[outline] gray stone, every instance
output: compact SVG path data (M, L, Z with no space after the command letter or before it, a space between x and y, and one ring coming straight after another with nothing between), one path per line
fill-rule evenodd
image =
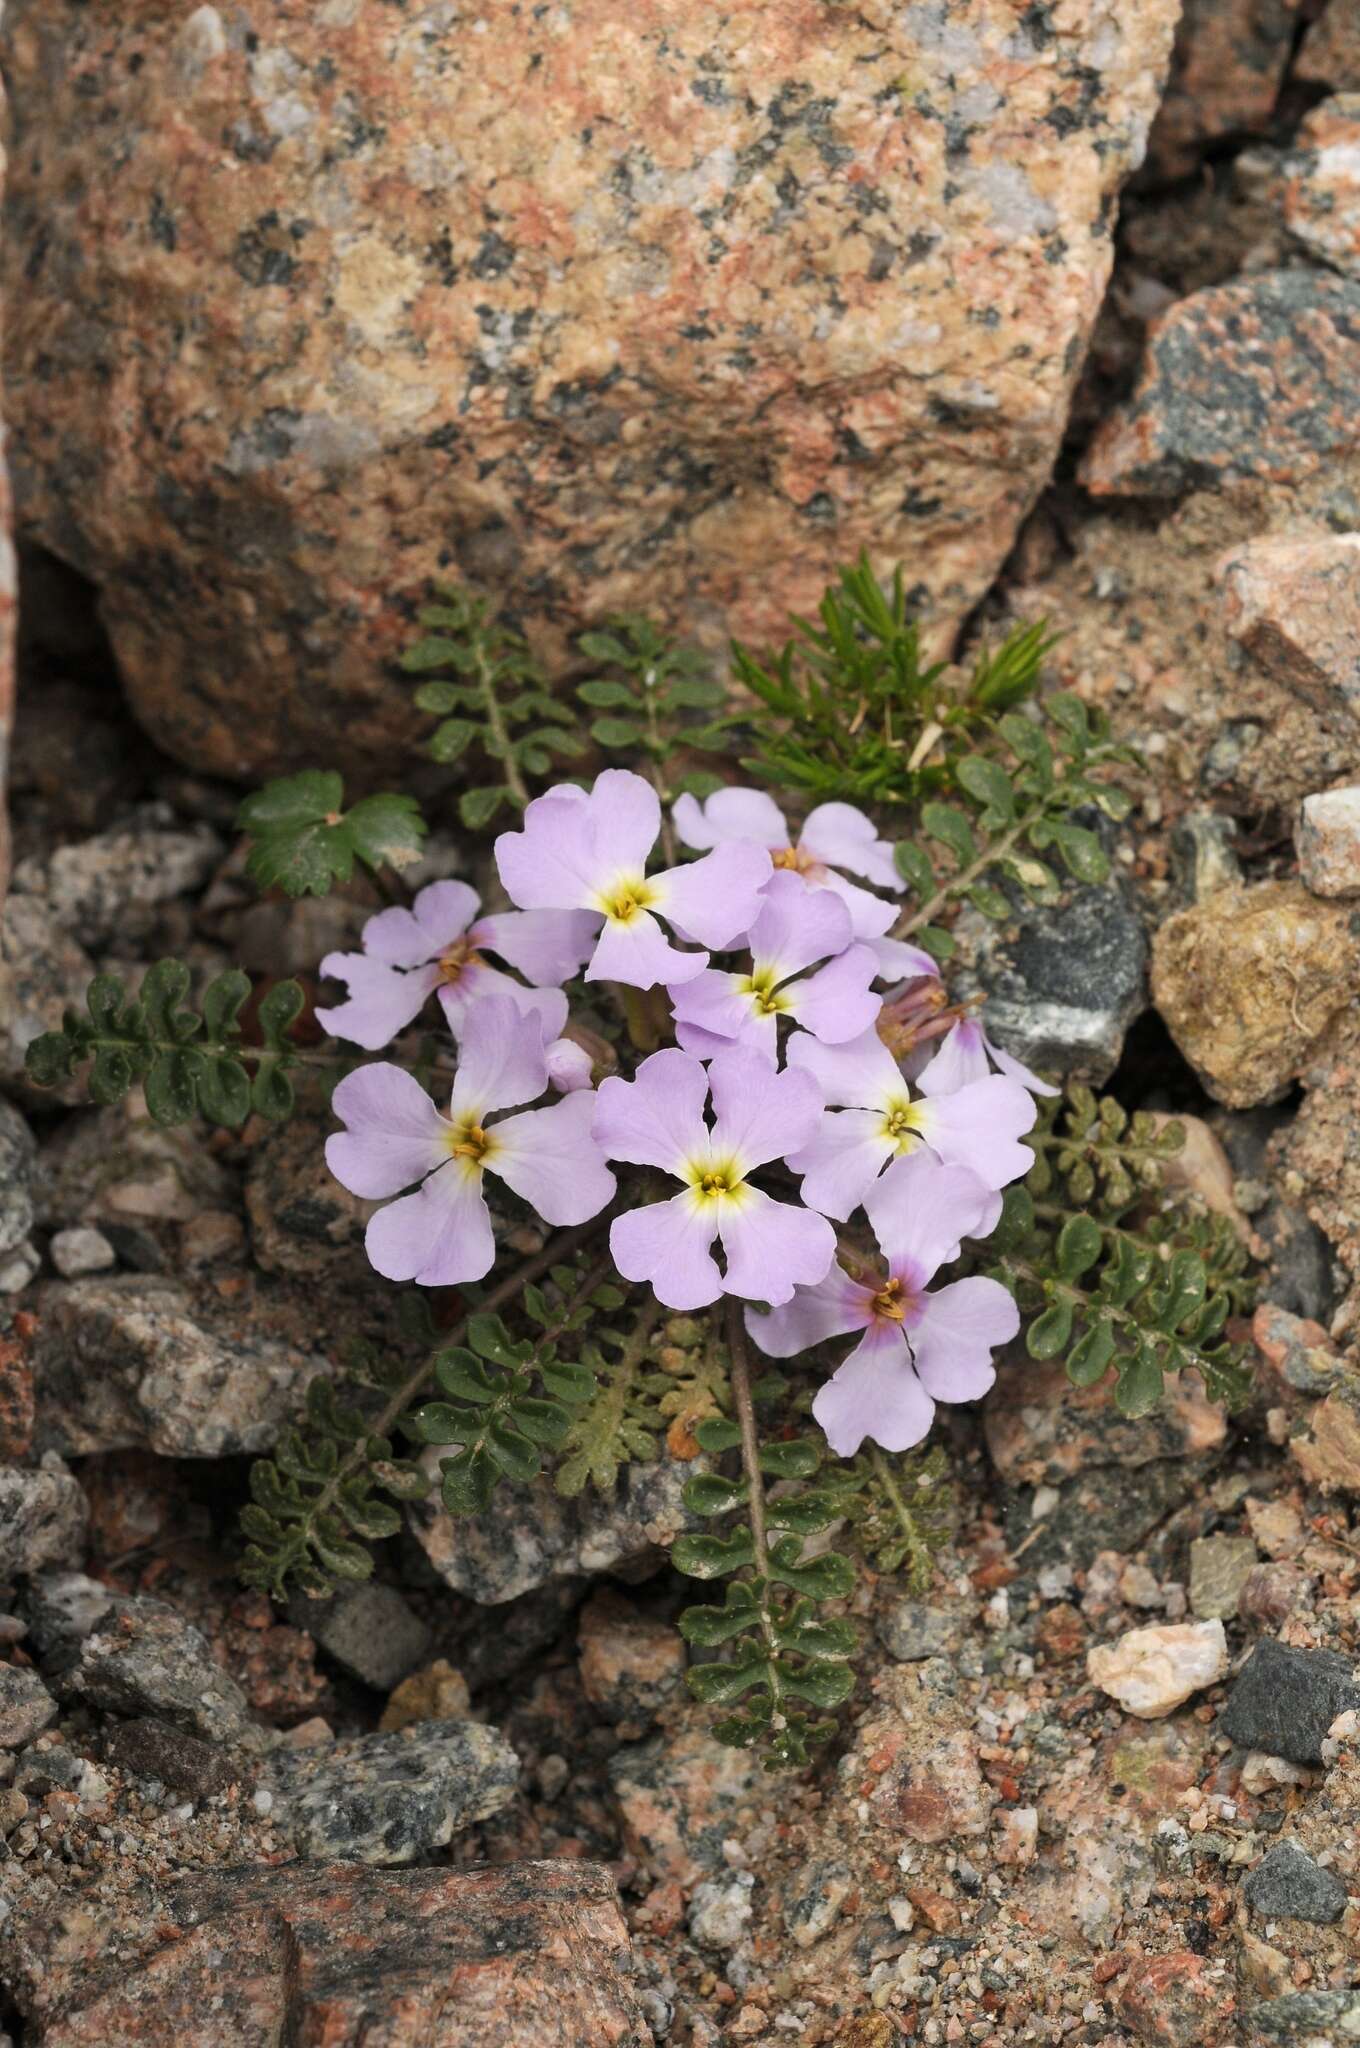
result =
M934 1608L912 1600L902 1599L876 1618L875 1627L879 1639L892 1657L900 1661L919 1661L944 1653L957 1646L960 1632L959 1620L950 1610Z
M27 1046L43 1032L59 1029L66 1006L83 1007L86 988L95 970L89 956L56 921L41 898L11 893L0 914L0 1084L27 1102L76 1104L86 1099L83 1076L77 1075L51 1092L30 1088L23 1075Z
M591 1488L570 1501L557 1494L546 1475L527 1488L500 1488L486 1512L472 1519L449 1517L439 1499L439 1450L425 1453L425 1465L435 1484L429 1498L408 1508L414 1534L443 1583L481 1604L500 1604L559 1578L591 1575L645 1563L653 1552L667 1548L679 1533L698 1525L683 1506L682 1490L696 1466L672 1459L624 1468L611 1495L603 1496Z
M793 1881L784 1909L784 1924L798 1948L810 1947L827 1933L837 1919L856 1882L853 1871L845 1862L817 1858L806 1864Z
M43 898L56 922L84 946L99 948L116 939L121 948L152 933L162 903L201 888L223 857L223 844L207 824L171 829L173 814L167 805L147 806L136 823L80 842L59 846L45 862L32 857L18 864L12 883L17 893Z
M297 1597L290 1605L290 1619L309 1632L321 1648L346 1670L376 1690L387 1692L421 1664L430 1649L432 1634L396 1588L375 1580L361 1585L341 1588L328 1600Z
M301 1403L307 1383L323 1363L279 1343L235 1329L229 1334L207 1328L192 1311L186 1292L167 1278L129 1274L49 1284L39 1295L40 1329L33 1353L41 1443L74 1456L136 1446L169 1457L222 1457L266 1450Z
M99 1582L79 1571L45 1571L35 1574L27 1589L24 1606L29 1639L40 1658L67 1658L122 1598Z
M326 1167L324 1145L334 1120L302 1115L269 1132L253 1152L245 1190L254 1256L265 1270L312 1278L352 1278L368 1270L364 1244L365 1227L376 1205L347 1193Z
M1067 890L1057 906L1020 905L1013 919L1000 926L971 911L955 927L962 946L956 979L959 993L984 996L983 1019L990 1034L1007 1052L1046 1075L1100 1083L1117 1065L1128 1028L1147 1006L1147 941L1142 924L1117 881Z
M153 1716L217 1744L250 1741L258 1732L242 1690L213 1656L206 1638L171 1606L143 1595L124 1599L81 1643L76 1660L56 1680L61 1693L126 1717Z
M33 1190L36 1144L25 1120L10 1103L0 1097L0 1255L9 1252L24 1241L33 1227L35 1216Z
M0 1664L0 1748L19 1748L30 1741L56 1718L58 1705L35 1672L23 1667Z
M39 1159L39 1220L55 1232L76 1225L95 1225L120 1249L115 1232L140 1227L189 1223L207 1210L233 1207L236 1197L234 1179L202 1141L202 1128L192 1125L169 1128L153 1124L137 1091L118 1106L88 1112L67 1122L44 1146Z
M1173 872L1182 901L1195 904L1243 882L1243 871L1235 849L1236 823L1230 816L1210 809L1193 809L1186 812L1173 827L1170 838Z
M77 1226L57 1232L49 1247L52 1263L62 1278L73 1279L108 1270L116 1264L117 1256L113 1246L102 1232L94 1228Z
M1248 1875L1243 1886L1243 1896L1252 1912L1263 1919L1288 1919L1329 1925L1341 1917L1348 1903L1347 1889L1335 1872L1315 1862L1292 1840L1277 1843Z
M1269 1637L1257 1643L1237 1679L1217 1724L1220 1732L1240 1747L1282 1757L1300 1765L1316 1765L1323 1761L1321 1745L1333 1720L1347 1709L1360 1708L1360 1686L1353 1681L1353 1661L1333 1651L1291 1647Z
M755 1881L753 1873L743 1871L700 1883L694 1890L688 1910L687 1925L692 1939L703 1947L724 1951L733 1949L743 1940L752 1920L751 1894Z
M0 1295L16 1295L30 1284L41 1269L41 1256L32 1241L24 1241L8 1254L0 1255Z
M180 1797L198 1802L224 1793L230 1786L242 1784L243 1771L240 1759L164 1720L141 1718L120 1723L106 1736L104 1760L130 1775L160 1783Z
M1227 1620L1236 1616L1242 1587L1259 1560L1256 1546L1249 1537L1219 1534L1191 1541L1190 1550L1189 1600L1192 1614L1197 1618Z
M313 1861L336 1859L388 1866L426 1860L464 1828L499 1811L513 1796L520 1774L519 1758L499 1731L472 1720L422 1721L398 1732L365 1736L323 1748L278 1752L270 1761L261 1787L274 1795L271 1816L291 1837L299 1855Z
M1244 2048L1339 2048L1360 2038L1360 1988L1332 1990L1310 1990L1287 1994L1252 2009L1244 2015Z
M60 1459L49 1454L38 1467L0 1466L0 1580L40 1571L44 1566L75 1563L83 1553L88 1517L87 1503L79 1484Z

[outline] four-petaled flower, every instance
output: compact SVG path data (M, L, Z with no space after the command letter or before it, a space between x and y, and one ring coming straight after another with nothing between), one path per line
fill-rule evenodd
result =
M387 1062L370 1063L342 1079L332 1103L347 1129L328 1138L325 1158L336 1179L357 1196L382 1199L416 1188L377 1212L368 1223L366 1245L371 1264L386 1278L436 1286L475 1281L488 1273L496 1248L482 1183L486 1171L497 1175L552 1225L584 1222L609 1203L616 1183L590 1133L595 1093L573 1092L557 1103L494 1121L496 1112L536 1101L549 1084L541 1020L522 1013L511 998L491 995L472 1004L466 1015L449 1111L443 1115L409 1072Z
M715 1054L707 1071L697 1058L676 1049L661 1050L642 1062L635 1080L609 1079L597 1091L593 1136L607 1158L659 1168L685 1183L681 1194L625 1212L611 1224L610 1250L623 1277L650 1284L663 1304L683 1311L708 1305L725 1293L774 1303L787 1302L796 1286L823 1279L835 1254L835 1234L823 1217L790 1203L778 1202L752 1185L748 1176L806 1139L819 1116L821 1097L810 1075L776 1067L753 1049L735 1048ZM715 1239L721 1240L727 1268L721 1272L711 1252ZM710 1129L703 1114L710 1090L715 1121Z
M891 845L878 837L873 822L853 805L832 801L810 811L797 840L793 841L783 814L767 792L731 787L716 791L701 804L689 793L678 798L671 811L676 829L685 846L702 851L745 841L767 848L776 867L798 874L809 887L834 891L850 910L853 937L868 943L876 956L879 977L895 980L938 972L935 961L921 949L886 936L897 915L897 906L843 878L839 868L900 894L905 885L894 864Z
M567 1019L567 998L556 985L577 973L595 941L593 921L579 912L571 917L520 910L479 918L480 898L466 882L447 880L429 884L416 895L410 908L390 907L368 919L362 931L362 953L331 953L321 961L321 972L348 984L348 1000L316 1011L318 1021L334 1035L371 1050L379 1050L415 1019L429 996L436 993L453 1035L458 1036L470 1004L489 995L506 995L523 1013L541 1016L546 1039L557 1039ZM539 986L526 987L483 958L492 951Z
M1015 1336L1019 1326L1018 1308L1005 1286L985 1277L968 1277L928 1293L929 1283L941 1265L958 1256L961 1238L987 1231L991 1193L970 1171L920 1153L896 1160L866 1194L863 1202L886 1263L886 1273L856 1278L839 1268L766 1315L747 1310L747 1327L765 1352L783 1359L850 1330L863 1331L861 1339L813 1401L813 1413L837 1455L853 1457L866 1437L890 1451L903 1451L923 1439L931 1425L935 1403L972 1400L986 1391L995 1378L991 1349Z
M1043 1096L1055 1096L1061 1092L991 1040L976 1017L960 1018L941 1041L921 1075L921 1085L936 1094L948 1093L988 1076L994 1068L1006 1077L1018 1082L1032 1093Z
M889 1161L924 1145L944 1161L968 1167L989 1190L997 1191L1032 1168L1034 1154L1018 1140L1035 1121L1035 1104L1027 1089L999 1074L976 1080L948 1093L931 1093L929 1065L918 1083L923 1092L917 1100L892 1055L873 1029L848 1044L829 1047L803 1031L791 1038L787 1055L789 1066L813 1075L828 1106L807 1143L788 1147L787 1164L802 1177L803 1200L826 1215L845 1220L862 1200ZM993 1228L1001 1210L995 1197L986 1230Z
M728 972L710 968L670 991L679 1046L704 1058L733 1042L754 1046L773 1062L777 1048L777 1021L783 1015L831 1044L856 1037L875 1021L882 999L871 991L879 966L868 946L851 943L851 919L844 902L830 890L809 890L791 873L775 872L765 889L761 909L744 942L752 960L748 971ZM819 961L827 963L811 975L805 971Z
M588 912L599 935L587 969L587 979L607 979L643 988L680 982L699 974L707 964L707 952L684 952L669 943L656 918L661 914L681 938L715 950L729 945L751 926L760 908L760 892L773 870L767 851L747 841L721 846L699 861L648 875L645 866L660 829L660 805L651 785L627 770L604 770L588 793L566 784L528 804L521 830L500 835L494 849L501 879L512 901L527 911Z

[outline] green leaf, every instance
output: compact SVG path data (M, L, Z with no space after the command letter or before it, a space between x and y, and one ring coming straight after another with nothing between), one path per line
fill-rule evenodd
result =
M631 748L643 739L643 727L635 721L614 717L603 717L593 721L590 728L592 736L599 744L611 749Z
M768 1477L788 1479L805 1479L811 1477L818 1469L822 1461L822 1451L810 1437L796 1440L763 1444L759 1452L760 1470Z
M1087 1215L1076 1214L1068 1217L1059 1234L1055 1250L1055 1265L1059 1277L1069 1283L1075 1282L1099 1259L1104 1241L1099 1226Z
M1114 1355L1116 1346L1113 1329L1109 1321L1094 1321L1069 1354L1066 1368L1069 1379L1077 1386L1090 1386L1102 1379Z
M470 1315L466 1327L466 1342L478 1356L494 1363L515 1368L530 1355L532 1347L526 1340L513 1338L499 1315L482 1312Z
M915 939L936 961L947 962L957 950L957 944L951 933L940 927L927 925L915 933Z
M251 979L239 969L231 968L208 983L203 996L203 1021L205 1037L210 1041L220 1043L235 1035L240 1010L251 993Z
M726 1538L710 1535L685 1535L678 1538L672 1547L671 1560L675 1567L689 1576L705 1580L726 1574L754 1563L754 1546L750 1530L742 1527Z
M1121 1359L1115 1387L1115 1401L1120 1413L1131 1419L1137 1419L1155 1410L1161 1399L1163 1388L1163 1372L1152 1347L1144 1340L1134 1351Z
M506 1389L506 1376L502 1370L491 1371L473 1352L461 1347L452 1347L440 1352L434 1360L434 1376L441 1389L453 1399L481 1405L489 1405Z
M477 1434L477 1420L469 1411L443 1402L426 1402L402 1417L402 1429L416 1441L436 1445L465 1444L471 1436Z
M955 765L955 773L962 788L991 813L995 824L1004 826L1012 821L1015 815L1014 797L1010 778L997 762L980 755L967 755Z
M184 1049L158 1055L152 1062L144 1078L144 1091L148 1110L153 1122L166 1127L189 1121L197 1112L198 1082L203 1057L195 1050Z
M685 1484L682 1496L685 1505L690 1512L706 1517L725 1513L744 1503L749 1492L744 1484L715 1473L701 1473L693 1476Z
M700 1606L683 1609L678 1619L679 1631L686 1641L698 1647L712 1648L730 1640L752 1626L758 1618L758 1609L754 1591L746 1581L735 1581L726 1587L726 1604L722 1607Z
M462 792L459 801L459 815L461 823L470 830L482 830L491 820L511 794L504 786L486 786Z
M349 880L356 857L372 868L384 865L400 868L417 859L426 829L415 801L406 795L388 794L365 798L346 814L343 809L343 782L332 772L311 771L273 782L241 803L237 824L252 840L246 869L261 887L281 886L288 895L325 894L335 881Z
M935 871L929 858L922 849L910 842L900 841L893 846L893 858L898 871L918 897L925 898L932 894L936 885Z
M749 1646L738 1660L730 1662L718 1662L692 1667L686 1676L690 1691L702 1703L712 1705L728 1705L745 1695L755 1685L768 1683L768 1662L757 1647Z
M1057 846L1070 873L1081 882L1096 883L1104 881L1109 875L1109 859L1095 834L1068 821L1055 819L1050 825L1052 840Z
M617 708L636 709L637 696L634 690L621 681L603 678L595 678L578 685L576 694L587 705L599 708Z
M477 735L479 728L474 722L466 719L446 718L438 725L426 743L426 750L432 760L440 764L447 765L460 759Z
M256 1112L273 1121L284 1121L292 1114L295 1101L293 1086L281 1060L276 1058L262 1060L257 1067L251 1087L251 1106Z
M1026 1337L1027 1348L1030 1355L1037 1360L1045 1360L1057 1357L1067 1346L1070 1340L1073 1321L1073 1305L1070 1300L1060 1298L1052 1302L1029 1326Z
M921 808L921 824L927 835L945 845L954 856L960 868L966 867L976 860L978 852L977 843L967 819L961 810L935 802L927 802Z
M300 985L291 979L275 983L261 1001L257 1014L263 1041L270 1050L280 1052L290 1049L289 1032L303 1010L305 999Z

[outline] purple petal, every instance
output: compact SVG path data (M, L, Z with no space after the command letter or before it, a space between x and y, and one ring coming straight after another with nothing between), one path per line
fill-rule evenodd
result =
M788 1302L766 1313L746 1310L745 1325L756 1344L769 1356L784 1358L794 1356L822 1342L855 1329L866 1329L872 1321L872 1291L851 1279L839 1266L834 1266L826 1279L811 1287L800 1287Z
M412 914L431 948L424 957L428 958L440 952L463 936L476 916L480 905L479 895L467 883L457 880L442 880L431 883L419 891L412 903Z
M632 1082L616 1077L607 1078L596 1092L592 1137L606 1157L635 1164L656 1166L679 1175L689 1157L707 1152L708 1134L703 1115L708 1089L708 1078L700 1062L675 1048L665 1048L642 1061Z
M909 1339L921 1380L934 1399L947 1402L971 1400L986 1392L996 1378L991 1351L1015 1337L1021 1325L1017 1305L1005 1286L984 1276L958 1280L925 1297L921 1318L911 1327Z
M880 1109L909 1102L909 1090L891 1053L872 1027L846 1043L828 1047L806 1032L793 1035L786 1052L788 1066L807 1070L816 1080L827 1104Z
M864 1198L895 1149L892 1140L882 1134L882 1114L867 1109L824 1112L810 1140L788 1156L787 1163L793 1172L802 1176L802 1201L825 1215L844 1221Z
M787 870L776 870L765 884L759 912L746 939L756 973L768 972L779 982L799 974L816 963L842 954L851 943L850 914L839 897L829 890L811 889L798 876Z
M770 850L781 850L791 842L786 822L772 798L763 791L728 787L712 793L702 805L690 794L681 795L673 806L672 817L682 843L695 850L705 850L736 840L749 840Z
M660 830L661 814L659 799L650 783L630 770L606 769L597 776L589 797L597 860L606 886L618 879L633 880L641 877Z
M933 1420L934 1404L912 1368L901 1326L878 1321L814 1399L811 1411L839 1456L853 1457L866 1437L890 1451L905 1451L924 1438Z
M966 1166L942 1164L931 1152L923 1148L895 1160L862 1198L869 1220L892 1273L917 1288L927 1284L941 1265L958 1257L962 1238L975 1236L991 1217L996 1195Z
M456 1285L481 1279L490 1270L496 1254L488 1209L482 1194L482 1170L471 1162L450 1160L426 1181L418 1191L386 1206L371 1219L366 1232L366 1250L373 1267L386 1278L397 1281L413 1280L424 1286Z
M409 968L424 965L436 957L442 949L442 943L431 938L407 907L393 906L371 917L365 922L362 933L363 951L369 960L393 968Z
M888 937L871 937L867 939L879 963L879 978L891 981L914 980L926 978L939 979L939 966L933 957L922 949L905 942Z
M813 858L827 866L842 868L880 886L900 893L906 885L894 863L891 844L879 838L871 820L857 808L842 802L831 802L816 807L806 819L799 842L800 850L813 854Z
M689 1189L671 1199L628 1211L612 1222L609 1243L616 1267L626 1280L650 1283L661 1303L676 1310L691 1310L715 1302L723 1292L723 1280L710 1249L716 1232L715 1204L697 1205Z
M744 1039L755 1014L755 996L742 985L746 977L714 969L706 969L697 976L668 990L679 1038L681 1026L694 1026L710 1043L707 1050L716 1050L725 1042L730 1043Z
M958 1021L941 1041L921 1073L918 1085L923 1093L932 1097L947 1095L966 1085L988 1077L991 1071L982 1029L975 1018L963 1018Z
M812 1286L825 1278L836 1256L836 1233L824 1217L792 1203L778 1202L747 1184L736 1198L726 1198L717 1203L719 1232L727 1259L724 1292L780 1305L790 1300L797 1286Z
M405 1070L388 1062L367 1064L342 1079L334 1091L331 1106L348 1128L327 1138L325 1154L331 1173L350 1192L370 1199L394 1195L448 1161L450 1127L419 1083Z
M857 1038L872 1028L882 1006L882 998L871 990L877 974L877 963L868 945L856 945L789 989L791 1013L804 1029L823 1042L838 1043Z
M493 1110L533 1102L548 1087L542 1021L537 1015L523 1015L514 998L496 995L475 1000L462 1019L462 1037L449 1114L454 1123L472 1115L479 1123Z
M697 861L665 871L649 879L657 908L680 934L716 951L731 946L748 931L762 909L762 891L773 873L768 851L745 840L719 846Z
M482 961L465 964L455 981L443 983L436 993L452 1035L461 1040L464 1036L467 1016L473 1005L490 995L510 1000L522 1016L533 1016L539 1019L545 1041L560 1034L568 1015L568 1001L564 992L557 988L530 989Z
M500 834L495 843L495 858L502 883L514 904L524 909L598 909L596 898L603 879L596 853L591 809L582 792L565 784L532 801L525 810L522 830Z
M551 1086L563 1095L591 1088L593 1077L593 1059L587 1049L569 1037L559 1036L545 1045L545 1061Z
M735 1155L744 1174L806 1143L816 1128L823 1107L820 1092L812 1076L795 1070L777 1071L769 1058L755 1050L739 1046L714 1055L708 1071L715 1121L712 1140L714 1158Z
M346 982L349 992L346 1002L316 1010L317 1021L331 1034L372 1051L380 1050L413 1021L440 980L440 969L434 964L405 971L359 954L328 954L321 963L321 973Z
M987 1052L1003 1076L1017 1081L1032 1093L1047 1097L1058 1096L1061 1092L1060 1088L1046 1082L1020 1061L997 1045L983 1033L983 1041Z
M575 1093L553 1105L508 1118L492 1127L486 1166L532 1206L543 1219L554 1226L575 1225L598 1213L610 1201L617 1185L590 1133L596 1105L588 1093Z
M845 905L851 917L852 933L856 939L871 940L879 938L888 931L899 915L899 906L847 881L832 870L821 870L807 878L807 886L834 893Z
M1035 1122L1036 1109L1032 1096L1017 1083L998 1075L968 1084L946 1096L924 1098L914 1106L913 1126L925 1143L945 1161L969 1167L990 1189L996 1190L1023 1176L1034 1164L1034 1153L1018 1140Z
M599 930L598 913L581 910L531 910L500 913L481 919L471 935L478 946L493 952L537 986L555 985L571 979L581 971L592 950Z
M609 980L644 989L685 982L703 971L709 962L707 952L684 953L671 945L651 911L634 911L626 922L607 917L586 973L586 980Z

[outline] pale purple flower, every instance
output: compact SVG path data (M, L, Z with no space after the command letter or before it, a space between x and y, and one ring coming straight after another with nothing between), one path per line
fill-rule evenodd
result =
M724 948L749 928L760 908L760 891L772 872L768 852L748 842L722 846L699 861L648 875L645 867L660 828L660 804L650 784L628 770L603 770L588 794L571 785L561 785L527 805L521 830L500 835L495 850L501 879L512 900L527 911L588 914L598 938L587 971L587 979L607 979L644 988L681 982L701 972L707 964L707 952L682 952L669 943L656 917L663 916L678 936L709 948Z
M489 995L508 996L521 1012L542 1017L545 1037L556 1038L566 1021L567 1002L556 984L576 974L593 946L594 923L580 912L565 918L536 911L516 911L479 918L480 898L464 881L433 882L418 893L409 909L395 906L370 917L362 931L362 953L331 953L321 962L321 972L348 984L348 1000L315 1013L328 1032L370 1050L379 1050L415 1019L431 993L437 995L451 1030L457 1038L470 1003ZM494 953L541 986L526 987L484 959L485 952Z
M991 1041L978 1018L966 1017L959 1020L942 1040L919 1075L918 1085L926 1095L937 1096L947 1094L989 1075L994 1066L1003 1075L1018 1082L1032 1093L1042 1096L1055 1096L1061 1091L1043 1080L1022 1063Z
M496 1251L482 1183L485 1172L495 1173L552 1225L578 1224L599 1212L615 1192L615 1180L591 1137L594 1093L573 1092L557 1103L493 1121L497 1111L536 1101L549 1084L541 1021L523 1014L510 997L492 996L472 1004L467 1013L449 1110L443 1115L409 1072L385 1061L365 1065L343 1079L334 1092L333 1107L347 1128L326 1141L326 1161L339 1183L361 1197L382 1199L415 1188L376 1213L367 1226L366 1245L371 1264L387 1278L435 1286L477 1281L489 1271Z
M725 1293L776 1303L788 1301L795 1287L824 1278L835 1254L835 1234L824 1218L794 1204L774 1200L751 1184L749 1176L810 1135L820 1111L820 1094L809 1074L777 1071L769 1059L744 1047L715 1054L706 1073L698 1058L669 1047L642 1061L635 1080L607 1079L598 1090L593 1136L607 1158L660 1168L685 1184L680 1195L625 1212L611 1226L611 1252L623 1277L651 1284L661 1303L683 1311L708 1305ZM720 1271L711 1249L720 1239L727 1266ZM703 1112L711 1089L714 1122L710 1129Z
M1020 1327L1017 1306L1004 1285L984 1277L969 1277L927 1292L937 1269L958 1256L961 1238L985 1232L990 1193L967 1168L940 1163L923 1150L893 1163L865 1197L865 1206L888 1270L871 1283L836 1268L820 1283L766 1314L747 1311L747 1326L758 1345L772 1357L791 1357L831 1337L862 1330L860 1341L815 1398L812 1409L834 1452L853 1457L866 1437L890 1451L905 1451L927 1435L936 1402L971 1401L995 1381L992 1348L1013 1338Z
M730 972L710 968L670 991L677 1041L686 1050L704 1058L734 1042L753 1046L773 1062L777 1054L777 1020L783 1015L831 1044L855 1037L872 1024L882 1005L871 989L879 967L869 947L851 943L851 919L844 902L830 890L809 890L795 875L780 871L766 885L759 914L744 942L752 960L748 971ZM827 963L812 973L805 972L819 961Z
M1033 1164L1033 1152L1018 1140L1035 1122L1035 1101L1017 1082L998 1075L978 1079L947 1095L913 1098L910 1085L875 1030L847 1044L829 1047L803 1031L793 1036L786 1051L789 1066L812 1074L828 1106L808 1143L788 1148L788 1165L803 1178L802 1199L827 1215L843 1220L863 1200L885 1165L923 1145L945 1162L968 1167L992 1192L1025 1174ZM1000 1213L1000 1201L995 1197L989 1230Z
M783 814L767 792L742 788L722 788L701 803L687 793L678 798L671 813L679 836L686 845L700 851L748 840L769 849L776 868L798 873L809 888L835 891L850 911L853 937L870 945L877 959L879 976L892 979L939 972L934 960L921 949L886 936L897 915L897 906L843 878L840 868L900 894L905 885L894 864L891 844L879 838L871 820L855 807L838 801L817 806L809 814L797 840L793 841Z

